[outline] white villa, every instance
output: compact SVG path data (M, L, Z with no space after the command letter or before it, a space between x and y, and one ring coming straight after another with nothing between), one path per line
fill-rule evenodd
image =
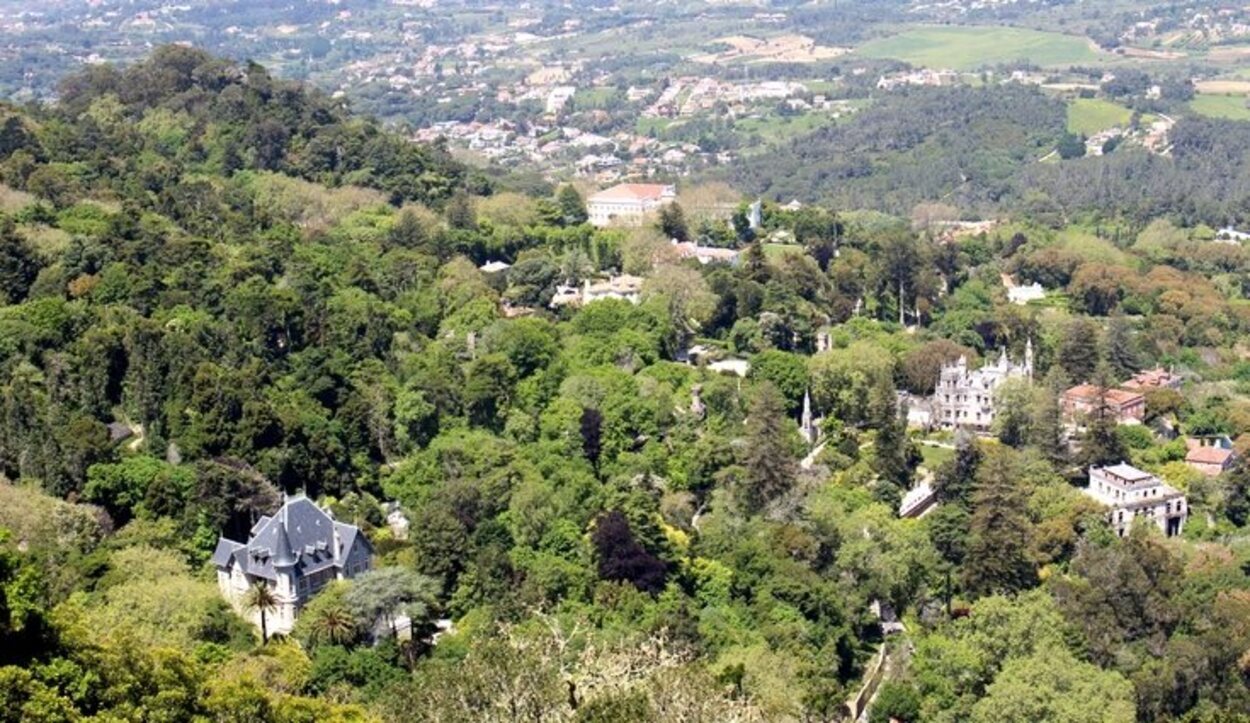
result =
M966 357L961 356L956 363L945 365L941 369L932 402L932 422L944 428L967 428L979 431L989 431L995 417L995 392L1000 384L1010 378L1032 378L1033 368L1033 351L1031 341L1027 343L1023 364L1013 363L1008 357L1005 349L1001 350L998 360L975 370L969 370Z
M676 192L674 185L626 183L620 184L592 195L587 200L587 209L590 223L597 227L604 227L614 223L637 226L642 224L646 215L675 200Z
M1184 494L1149 473L1123 463L1102 468L1091 467L1089 471L1089 485L1084 491L1092 498L1110 508L1109 519L1117 534L1122 537L1126 535L1136 517L1143 517L1155 523L1164 534L1169 537L1181 534L1188 510Z
M710 263L717 262L736 265L740 256L740 252L734 249L700 246L692 242L681 242L676 239L672 239L671 244L678 257L682 259L694 258L701 264L706 265Z
M279 603L276 610L267 613L266 620L269 634L285 634L290 632L302 607L327 584L334 580L355 577L372 567L373 547L357 526L335 521L331 514L302 495L287 500L273 516L262 517L251 529L247 544L220 537L212 559L217 571L219 589L229 604L259 627L259 612L245 610L243 602L249 588L256 584L264 584L272 589Z
M608 279L594 282L586 279L580 288L575 286L567 285L558 286L549 306L555 308L568 305L577 306L604 299L619 299L628 301L633 304L640 303L644 278L621 273Z
M546 97L545 106L545 111L549 114L558 114L566 107L573 98L576 92L576 86L554 86Z

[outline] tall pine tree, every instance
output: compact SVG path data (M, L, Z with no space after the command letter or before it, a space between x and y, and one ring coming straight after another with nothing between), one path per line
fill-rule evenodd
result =
M934 489L939 500L944 503L966 506L969 504L977 471L983 459L983 455L980 444L976 437L970 433L962 432L957 436L955 456L946 462L936 471Z
M874 469L878 475L879 483L875 491L878 500L897 506L904 491L910 488L914 469L918 462L918 454L906 433L906 417L888 377L883 376L869 393L869 423L877 430L874 445Z
M1057 468L1063 468L1068 462L1068 446L1059 398L1067 383L1059 367L1052 367L1046 378L1042 389L1038 390L1031 411L1030 425L1026 435L1028 444L1036 448Z
M969 544L964 569L965 588L974 595L1009 594L1030 588L1037 584L1036 568L1030 554L1032 524L1028 514L1026 493L1019 481L1021 477L1016 453L1007 447L988 451L978 471L973 493Z
M1083 383L1091 379L1099 363L1099 332L1098 325L1087 317L1074 317L1065 325L1057 352L1057 362L1069 379L1075 383Z
M1140 359L1136 344L1129 323L1122 314L1117 313L1111 316L1107 325L1105 341L1106 352L1105 357L1116 379L1122 380L1130 377L1141 369Z
M766 382L760 385L750 405L746 428L745 456L743 462L745 473L738 496L744 507L753 512L757 512L792 489L796 473L796 463L789 443L790 431L787 427L784 399L773 384Z

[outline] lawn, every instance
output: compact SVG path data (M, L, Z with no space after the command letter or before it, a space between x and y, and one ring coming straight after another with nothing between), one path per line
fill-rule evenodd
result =
M805 248L799 244L773 243L765 243L763 249L766 257L770 259L776 259L787 255L796 254L802 254Z
M921 454L923 462L923 466L931 471L935 471L945 462L953 458L956 452L948 448L925 445L920 445L919 450Z
M1073 101L1067 106L1067 127L1069 132L1088 136L1116 126L1127 126L1133 113L1130 109L1106 100L1081 98Z
M1247 97L1239 95L1211 95L1205 94L1196 96L1189 105L1192 110L1200 115L1237 120L1250 120L1250 108L1247 108Z
M916 66L969 70L999 63L1023 61L1042 66L1057 66L1095 62L1103 57L1087 38L1076 36L1018 28L977 26L949 27L924 26L905 31L896 35L871 41L855 50L856 54L866 57L898 59Z
M780 116L774 113L757 118L745 118L733 124L736 130L749 134L758 133L764 141L773 142L783 140L812 131L820 126L837 122L827 114L818 111L792 116Z
M653 131L656 135L660 134L675 122L671 119L663 117L639 117L636 123L636 132L640 135L650 135Z

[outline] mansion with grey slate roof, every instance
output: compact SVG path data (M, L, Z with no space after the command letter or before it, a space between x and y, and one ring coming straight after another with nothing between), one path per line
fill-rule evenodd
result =
M285 634L291 631L300 610L316 593L333 580L354 577L371 568L373 548L357 526L335 521L330 513L303 496L289 498L273 516L262 517L252 528L246 544L220 537L212 561L217 570L219 590L235 609L259 626L259 612L244 610L243 601L249 588L256 584L266 584L272 589L279 604L267 617L269 632Z

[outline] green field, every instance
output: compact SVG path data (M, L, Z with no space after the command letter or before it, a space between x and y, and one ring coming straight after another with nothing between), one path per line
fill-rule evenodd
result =
M1221 95L1203 94L1195 97L1189 104L1191 109L1199 114L1211 117L1225 118L1237 120L1250 120L1250 108L1247 108L1247 98L1240 95Z
M662 117L639 117L634 128L639 135L648 135L653 132L658 135L675 122L671 119Z
M770 259L777 259L787 255L796 254L802 254L804 250L803 246L799 244L777 243L765 243L763 249L766 257Z
M758 118L745 118L733 124L736 130L749 134L758 133L764 141L779 141L809 132L823 125L835 123L834 119L823 113L817 112L810 112L804 114L786 117L771 114Z
M943 463L954 458L955 454L954 450L942 447L937 447L926 445L920 445L919 448L923 462L923 466L931 471L936 471Z
M1071 102L1067 109L1067 127L1070 133L1091 135L1116 126L1124 127L1129 123L1132 113L1130 109L1106 100L1081 98Z
M918 27L893 36L871 41L856 50L856 54L866 57L898 59L916 66L969 70L988 65L1024 60L1041 66L1052 66L1096 62L1102 57L1086 38L1062 34L1007 27L969 27Z

